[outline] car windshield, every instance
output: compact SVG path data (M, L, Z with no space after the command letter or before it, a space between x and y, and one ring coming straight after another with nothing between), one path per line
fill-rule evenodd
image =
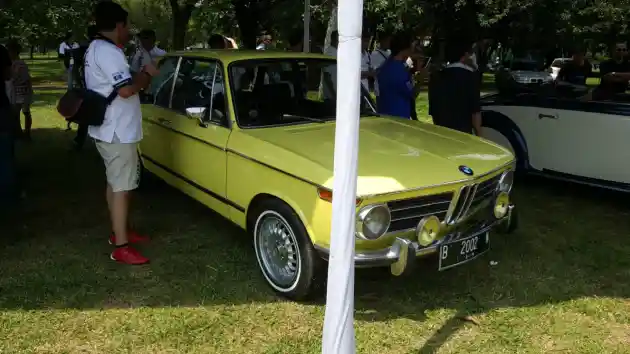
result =
M284 58L280 59L250 60L237 61L229 65L231 87L237 122L242 127L261 127L331 121L336 118L336 61L332 59L311 59ZM374 104L367 91L363 88L361 92L360 103L361 116L375 116Z
M553 67L559 67L559 68L563 66L568 60L562 59L555 59L551 65Z
M538 71L539 67L539 63L535 61L513 61L509 66L512 71L518 71L516 70L525 71Z

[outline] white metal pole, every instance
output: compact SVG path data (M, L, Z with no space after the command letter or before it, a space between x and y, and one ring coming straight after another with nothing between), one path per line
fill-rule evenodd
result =
M310 8L310 0L304 0L304 17L303 22L304 20L303 28L304 26L303 43L303 51L306 53L310 52L310 19L311 15Z
M328 283L322 349L322 354L354 354L356 350L353 323L354 301L354 275L355 219L357 172L360 101L360 80L362 19L363 0L339 0L338 13L338 22L339 42L337 56L337 81L336 120L334 160L334 171L331 239L328 273Z

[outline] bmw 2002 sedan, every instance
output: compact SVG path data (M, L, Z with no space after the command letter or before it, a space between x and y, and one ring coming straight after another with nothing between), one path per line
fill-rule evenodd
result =
M197 200L251 233L257 261L264 279L278 294L298 300L313 293L326 270L325 261L329 254L332 200L335 115L336 59L317 54L225 50L221 51L189 51L169 54L159 62L160 71L144 98L143 113L145 137L140 146L143 165L146 170ZM390 267L395 276L409 272L417 257L436 256L439 270L443 270L468 262L489 249L489 230L495 227L509 228L513 208L509 195L512 188L514 157L508 149L480 138L419 122L379 116L368 93L362 92L361 103L359 163L356 208L356 267Z

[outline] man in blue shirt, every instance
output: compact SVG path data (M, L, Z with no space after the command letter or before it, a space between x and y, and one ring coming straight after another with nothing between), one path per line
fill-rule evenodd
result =
M408 119L412 116L412 104L418 95L421 82L414 84L411 74L406 64L407 59L410 57L413 51L411 37L404 34L398 34L393 36L390 43L391 55L383 65L378 69L377 80L379 87L379 94L377 104L377 109L380 114L393 116Z

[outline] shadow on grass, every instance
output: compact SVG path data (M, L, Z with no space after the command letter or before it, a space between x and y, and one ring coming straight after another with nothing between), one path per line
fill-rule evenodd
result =
M56 129L35 129L32 142L17 145L28 196L8 224L3 226L3 235L0 239L0 309L44 309L65 308L88 309L141 307L191 306L281 301L267 287L259 273L249 237L244 232L178 192L160 183L152 183L134 197L132 219L138 229L152 236L152 242L141 249L153 260L150 265L136 267L118 266L108 259L111 248L107 243L109 228L103 188L105 183L102 162L91 145L83 152L70 152L70 141L75 134ZM383 269L357 271L355 308L357 321L370 322L406 318L423 322L425 312L435 309L455 309L457 314L443 325L420 349L418 353L434 353L455 333L467 324L460 318L481 314L497 308L535 306L591 296L626 298L630 295L630 246L624 242L630 232L630 211L624 196L595 189L531 179L518 183L514 197L521 214L521 228L513 235L492 235L492 252L467 265L438 274L434 260L420 261L414 275L394 279ZM494 266L488 265L491 259L499 263ZM324 304L322 298L314 304Z

